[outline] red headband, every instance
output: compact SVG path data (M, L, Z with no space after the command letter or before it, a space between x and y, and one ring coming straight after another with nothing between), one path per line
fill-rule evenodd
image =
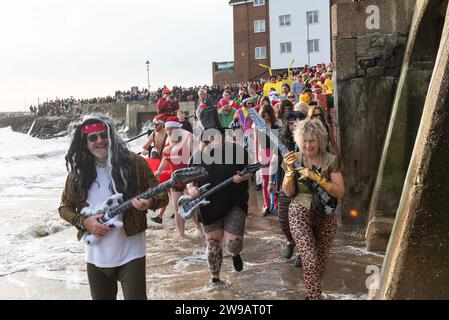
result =
M87 124L83 126L82 126L81 130L83 134L88 134L93 132L97 132L107 130L107 126L103 123L101 122L97 122L99 123Z

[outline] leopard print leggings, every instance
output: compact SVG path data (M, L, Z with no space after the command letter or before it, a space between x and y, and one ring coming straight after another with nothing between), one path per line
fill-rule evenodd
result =
M303 273L305 286L307 293L308 299L321 299L321 280L324 275L327 260L332 242L336 232L337 224L336 214L325 216L319 213L312 211L305 207L295 203L291 203L289 207L289 218L290 230L301 258L303 267Z

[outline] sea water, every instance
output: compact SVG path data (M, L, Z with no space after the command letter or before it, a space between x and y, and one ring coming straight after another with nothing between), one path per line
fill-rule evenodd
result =
M76 229L61 219L58 213L61 195L67 175L64 157L70 142L69 137L41 140L25 134L14 132L9 128L1 128L0 133L0 285L2 299L73 299L80 298L89 299L83 244L76 239ZM204 239L192 237L195 229L190 221L186 224L188 239L178 239L174 221L170 217L173 211L169 208L164 219L163 228L147 230L147 291L149 299L303 299L305 295L302 269L293 267L294 259L286 260L280 255L286 241L276 216L261 217L262 197L259 191L251 190L242 257L244 262L244 272L234 272L229 254L225 252L221 275L225 285L219 289L211 289L206 286L210 276ZM359 228L340 226L330 254L326 275L323 282L324 296L330 299L365 299L367 295L366 278L371 275L366 273L368 265L380 267L384 254L367 252ZM146 140L146 136L130 143L130 149L137 153ZM64 283L57 287L54 283Z

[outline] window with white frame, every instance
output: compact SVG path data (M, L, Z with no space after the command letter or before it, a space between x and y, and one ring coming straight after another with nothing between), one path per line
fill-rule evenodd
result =
M315 11L310 11L306 13L307 17L307 23L310 24L318 24L319 22L319 11L317 10Z
M281 54L290 53L292 52L292 43L290 42L286 42L284 43L280 43L280 50Z
M261 6L265 4L265 0L254 0L254 6Z
M266 47L256 47L255 50L255 59L266 59Z
M315 52L319 52L319 39L311 39L313 40L308 40L308 52L310 53Z
M280 16L279 17L279 23L280 27L289 26L291 25L291 15L282 15Z
M265 31L265 20L255 20L254 23L254 33L266 32Z

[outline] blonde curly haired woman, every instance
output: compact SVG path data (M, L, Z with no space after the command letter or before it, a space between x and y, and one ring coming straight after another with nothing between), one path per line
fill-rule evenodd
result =
M340 163L338 157L330 153L326 149L328 139L326 130L321 121L307 119L298 123L298 126L294 133L294 138L301 151L297 153L291 152L284 157L283 167L286 171L282 187L287 197L294 197L289 207L289 218L290 230L301 258L303 267L304 280L308 299L321 299L321 280L324 275L327 260L332 242L336 232L337 224L336 214L326 215L320 212L313 202L313 191L309 189L303 181L307 179L320 185L328 194L341 200L344 195L344 183L340 168ZM303 167L296 169L294 164L298 159ZM312 171L313 167L318 168L318 172Z

